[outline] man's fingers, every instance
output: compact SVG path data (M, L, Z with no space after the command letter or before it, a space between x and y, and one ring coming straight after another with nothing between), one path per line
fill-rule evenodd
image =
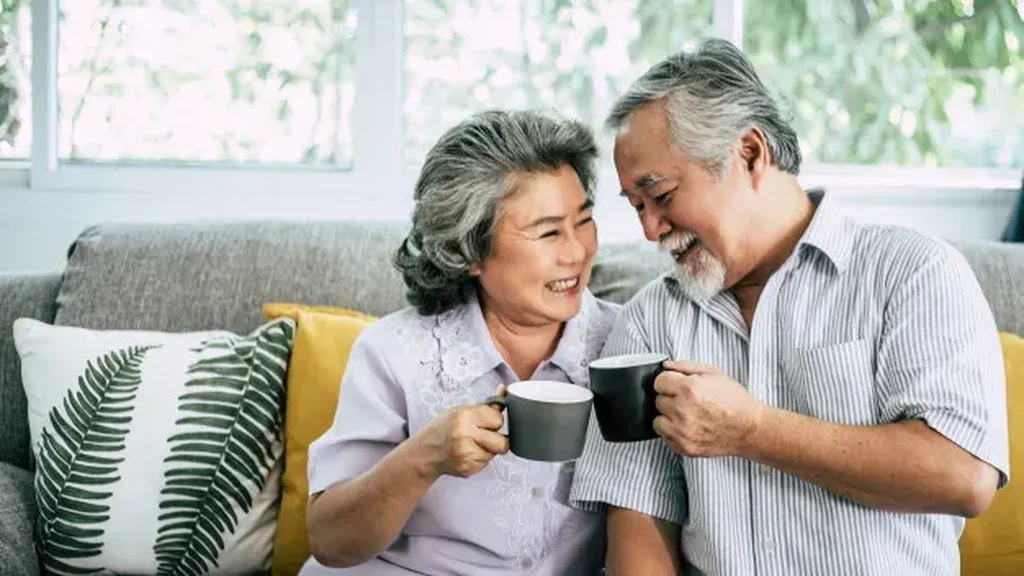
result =
M497 455L506 453L509 448L509 439L504 435L490 430L478 429L474 438L479 446L491 454Z
M670 423L667 417L660 415L654 419L653 424L653 428L656 434L664 439L668 439L668 430Z
M655 400L656 407L659 413L663 415L667 415L671 412L673 412L674 404L673 398L665 395L658 395Z
M679 360L666 360L662 365L667 370L680 373L687 375L704 375L718 372L715 367L696 362Z
M672 396L678 394L687 377L675 372L667 371L661 373L655 378L654 387L655 392L661 395Z

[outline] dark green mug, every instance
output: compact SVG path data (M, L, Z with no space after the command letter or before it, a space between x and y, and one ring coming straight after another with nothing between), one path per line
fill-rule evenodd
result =
M582 454L594 395L586 388L565 382L532 380L514 383L507 387L505 396L494 396L487 399L485 403L499 406L507 410L507 417L511 452L522 458L539 461L560 462L575 460Z
M668 355L647 353L606 357L594 361L589 364L590 387L594 395L594 410L602 437L608 442L628 442L652 439L658 437L653 428L653 422L658 413L655 402L654 380L661 371L663 362L669 359Z

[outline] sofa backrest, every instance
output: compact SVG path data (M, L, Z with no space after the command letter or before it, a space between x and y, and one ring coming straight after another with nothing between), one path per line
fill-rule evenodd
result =
M219 329L247 332L263 322L260 311L263 302L282 301L353 308L379 317L405 306L404 287L390 260L408 228L402 223L248 221L217 223L111 225L88 228L71 247L57 303L56 323L100 329L138 329L172 331ZM1017 294L1024 285L1024 245L979 242L955 244L972 265L1001 329L1024 334L1024 297ZM597 257L590 286L596 296L623 303L643 285L669 268L670 261L647 242L602 245Z

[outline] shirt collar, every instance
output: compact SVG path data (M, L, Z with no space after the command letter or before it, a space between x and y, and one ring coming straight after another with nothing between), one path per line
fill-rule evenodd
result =
M586 385L589 381L589 376L587 368L586 346L589 333L590 320L597 306L595 298L588 289L584 288L580 310L576 315L567 321L555 350L549 361L564 372L573 384Z
M450 386L457 387L465 386L506 362L496 348L486 325L476 289L469 287L464 292L464 304L442 313L435 324L434 334L438 342L442 365ZM588 320L596 303L592 294L585 287L580 312L567 321L555 350L549 361L565 373L571 381L578 384L586 382L585 345L588 329Z
M798 247L805 245L812 247L827 257L840 275L847 270L852 256L856 227L856 223L821 189L811 189L807 193L811 201L815 206L815 212L809 225L798 243Z

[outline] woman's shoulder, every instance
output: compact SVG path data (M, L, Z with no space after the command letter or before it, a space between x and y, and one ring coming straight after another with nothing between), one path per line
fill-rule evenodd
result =
M599 298L587 289L587 296L585 305L589 308L589 317L591 322L603 322L610 319L613 323L620 314L623 308L622 304Z
M375 320L359 334L356 341L363 346L379 351L387 350L394 342L396 337L406 334L426 329L424 320L425 316L420 315L414 307L409 306L390 313Z
M439 314L423 314L414 307L408 306L379 318L360 333L357 342L379 355L404 354L408 352L406 345L426 339L432 341L439 331L450 325L462 323L465 315L465 305L458 305Z
M588 331L591 338L603 342L608 336L622 311L622 305L606 300L600 299L588 291L587 305L588 309L587 315Z

